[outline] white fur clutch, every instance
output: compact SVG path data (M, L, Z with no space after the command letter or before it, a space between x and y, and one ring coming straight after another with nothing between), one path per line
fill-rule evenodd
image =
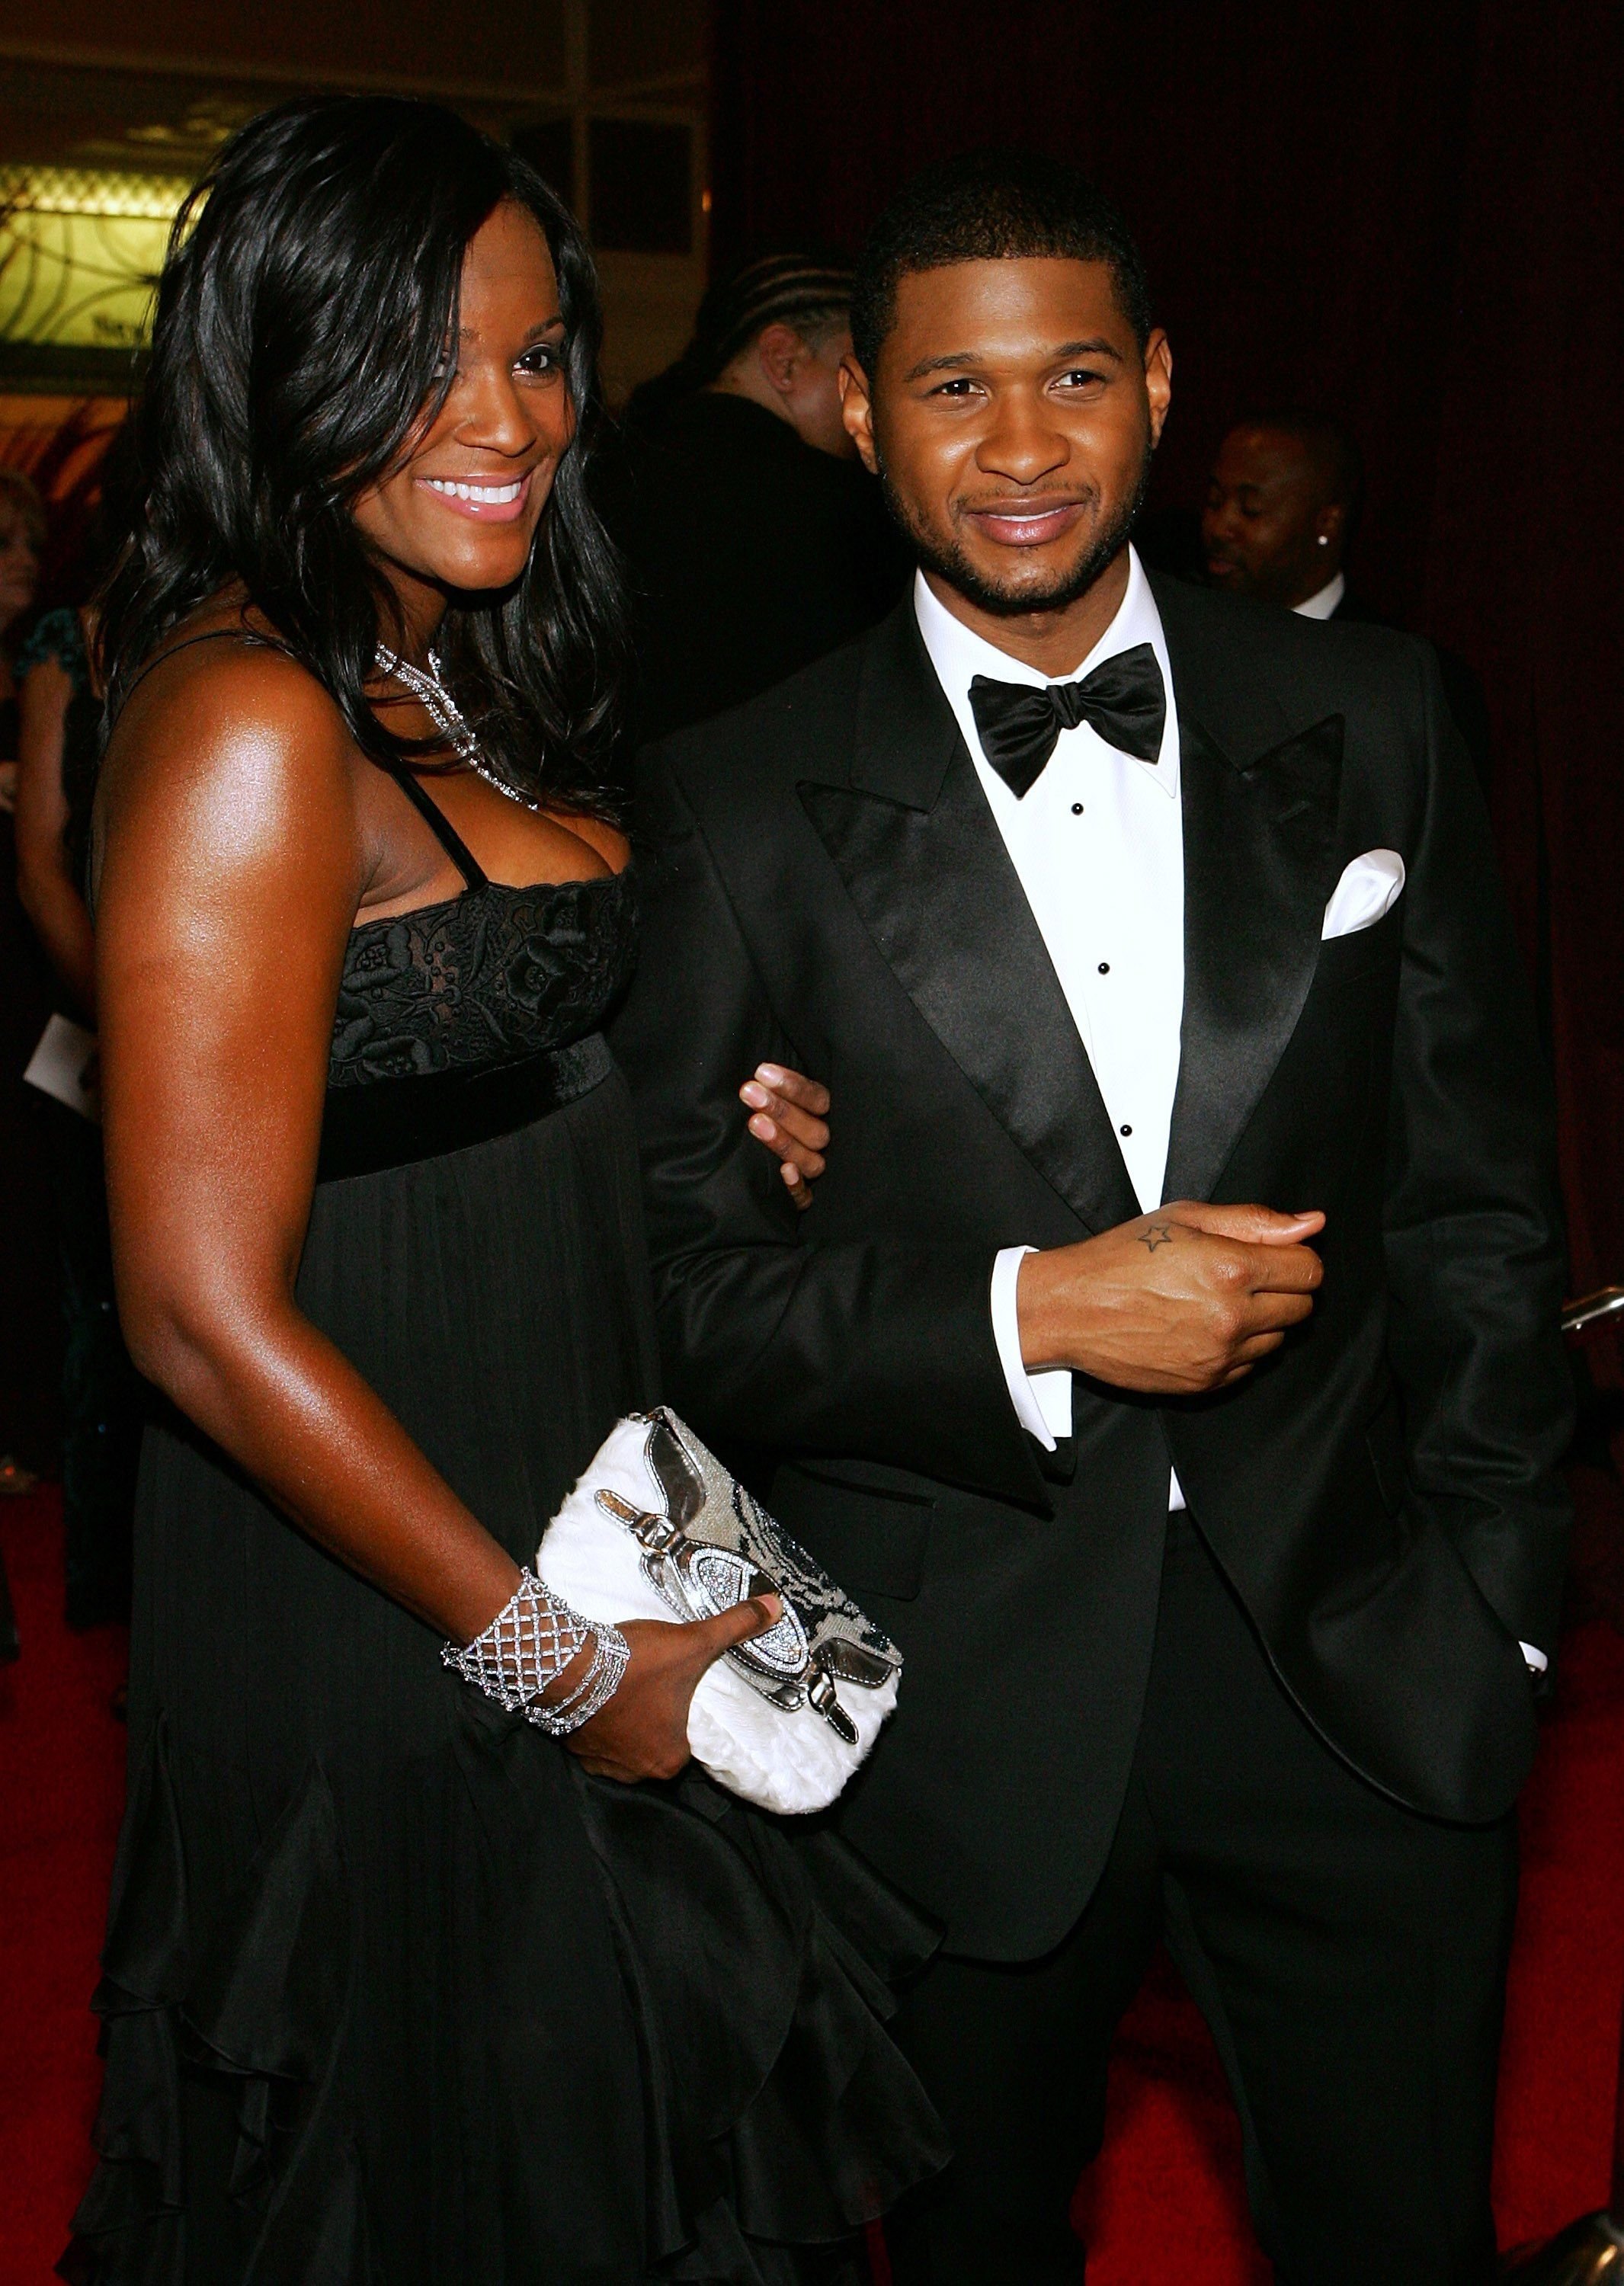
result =
M896 1704L902 1658L895 1647L666 1407L620 1420L545 1531L534 1567L541 1580L588 1620L701 1620L771 1588L784 1599L784 1616L771 1629L729 1651L703 1675L690 1707L688 1736L694 1756L722 1786L773 1811L800 1814L828 1807L861 1764Z

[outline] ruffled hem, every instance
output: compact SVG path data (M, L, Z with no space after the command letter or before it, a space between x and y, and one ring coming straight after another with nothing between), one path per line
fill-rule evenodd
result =
M188 1898L186 1855L167 1726L154 1728L125 1822L99 1995L107 2070L95 2140L100 2160L59 2271L70 2286L172 2286L183 2277L264 2286L440 2286L448 2259L507 2286L797 2286L833 2274L833 2252L947 2161L939 2123L885 2027L892 1980L929 1957L935 1934L832 1837L803 1837L692 1777L668 1787L612 1787L470 1695L456 1732L457 1823L438 1832L453 1911L436 1944L452 1983L438 1993L393 1981L365 2000L356 1930L376 1917L380 1880L438 1927L444 1893L415 1890L396 1860L359 1884L327 1772L312 1761L235 1889L202 1923ZM377 2022L404 2009L455 2030L437 2075L405 2093L379 2075ZM426 2148L461 2187L410 2223Z
M800 2276L792 2250L839 2248L945 2165L950 2155L940 2124L915 2076L883 2027L895 2009L891 1985L924 1965L939 1942L939 1932L835 1837L748 1809L692 1772L672 1788L624 1788L579 1776L587 1832L604 1878L643 2045L651 2277L712 2286L784 2286Z
M94 2139L100 2162L73 2221L73 2238L57 2269L70 2286L169 2286L185 2269L185 2079L231 2090L236 2140L226 2192L241 2231L245 2277L334 2286L377 2286L343 2076L343 2030L351 1965L351 1922L332 1795L319 1765L312 1762L199 1956L194 1958L181 1829L169 1766L167 1730L160 1720L142 1762L121 1843L100 1983L92 2006L104 2020L105 2085Z

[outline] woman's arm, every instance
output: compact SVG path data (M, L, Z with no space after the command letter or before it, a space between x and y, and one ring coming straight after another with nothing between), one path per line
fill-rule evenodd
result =
M468 1644L513 1598L520 1568L452 1491L364 1379L296 1305L295 1284L314 1186L333 1017L349 934L369 871L346 734L327 697L287 660L258 652L161 670L114 738L103 775L97 956L108 1187L121 1317L135 1361L315 1540L446 1636ZM777 1618L760 1599L699 1624L627 1623L633 1660L616 1695L571 1741L591 1765L619 1778L672 1775L687 1758L686 1713L695 1683L715 1656ZM590 1644L549 1695L566 1699L591 1655Z
M89 911L71 873L65 837L69 812L63 781L64 737L74 684L67 670L52 658L30 667L20 682L19 754L16 800L16 839L19 895L47 954L84 1016L93 1026L96 1017L93 942Z
M334 1008L346 943L367 871L345 733L327 698L287 660L256 652L161 668L133 725L116 733L104 774L97 948L106 1148L121 1318L136 1362L310 1534L435 1627L465 1642L513 1595L519 1568L453 1494L358 1372L296 1306L294 1286L312 1195Z

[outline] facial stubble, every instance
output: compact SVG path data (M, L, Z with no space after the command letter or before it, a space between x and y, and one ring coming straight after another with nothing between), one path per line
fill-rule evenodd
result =
M1048 586L1009 590L989 582L959 547L944 544L917 522L891 479L882 454L877 453L877 473L887 508L913 548L922 565L971 603L991 615L1011 617L1063 610L1086 594L1121 554L1144 503L1148 489L1154 446L1147 438L1142 462L1132 494L1106 524L1097 529L1092 541L1076 563Z

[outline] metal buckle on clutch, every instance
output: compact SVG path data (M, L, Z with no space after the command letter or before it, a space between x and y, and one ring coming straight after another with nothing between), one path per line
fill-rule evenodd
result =
M783 1602L783 1617L762 1635L733 1647L729 1655L775 1687L774 1697L789 1710L800 1707L808 1697L802 1683L813 1666L809 1644L800 1617L777 1582L734 1551L690 1539L673 1519L637 1509L607 1488L597 1493L597 1503L631 1530L643 1546L642 1570L665 1602L682 1618L696 1620L715 1616L755 1595L777 1593Z
M596 1494L597 1504L632 1531L643 1546L642 1569L664 1601L683 1619L708 1619L753 1596L776 1592L784 1603L782 1619L762 1635L733 1647L728 1655L772 1687L771 1701L791 1713L809 1703L847 1744L856 1744L857 1732L839 1699L832 1675L812 1651L801 1618L777 1582L736 1552L691 1540L673 1519L635 1508L616 1493L603 1488Z
M870 1690L879 1688L894 1672L893 1665L854 1643L832 1636L814 1651L801 1615L780 1583L737 1551L688 1538L686 1525L702 1512L706 1499L705 1483L682 1442L673 1416L659 1409L637 1418L648 1422L647 1462L666 1501L666 1514L643 1511L606 1488L596 1494L597 1504L631 1530L643 1545L642 1569L667 1606L683 1620L711 1617L753 1596L770 1591L781 1596L784 1616L764 1634L732 1648L727 1655L764 1687L770 1702L791 1713L809 1704L847 1745L855 1745L858 1733L836 1693L835 1675Z

